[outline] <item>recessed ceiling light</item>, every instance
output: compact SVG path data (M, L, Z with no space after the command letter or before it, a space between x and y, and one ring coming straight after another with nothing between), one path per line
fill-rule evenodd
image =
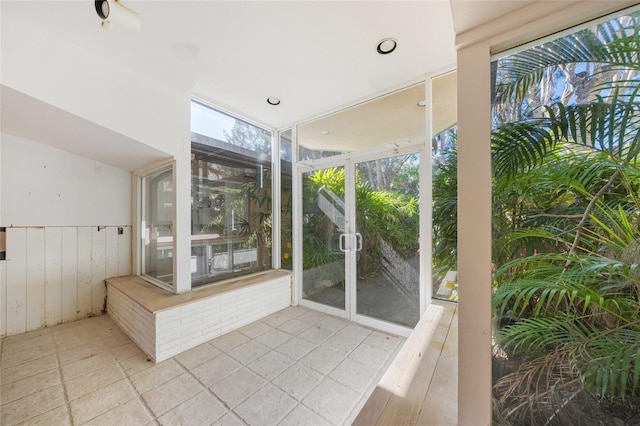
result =
M279 98L275 97L268 97L267 99L267 103L274 106L279 105L281 102Z
M323 135L328 135L329 133L329 131L327 130L324 130L320 131L320 134Z
M378 53L383 55L388 54L392 52L396 49L397 45L397 41L395 39L391 38L386 38L382 40L377 44L377 51Z

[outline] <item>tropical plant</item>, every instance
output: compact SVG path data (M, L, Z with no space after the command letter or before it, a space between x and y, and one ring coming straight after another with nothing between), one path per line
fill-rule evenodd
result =
M640 14L632 13L511 56L495 63L494 118L496 128L492 135L494 175L494 306L496 314L496 354L522 362L517 370L498 379L494 385L496 422L512 424L578 424L588 412L571 412L571 401L620 401L624 403L640 396L640 279L639 185L640 179ZM565 87L560 95L554 94L559 87Z
M419 231L419 198L407 196L402 192L374 189L368 181L362 181L360 170L356 175L356 202L358 206L356 222L363 237L363 248L358 263L358 276L364 277L376 274L382 266L380 246L380 241L383 235L387 243L401 256L412 256L417 252L416 237ZM344 215L344 205L340 202L344 197L344 170L340 168L330 168L309 173L304 181L303 218L303 262L304 270L338 261L342 255L338 249L337 236L343 223L338 218L337 223L318 207L318 194L324 194L325 198L337 212L337 216Z

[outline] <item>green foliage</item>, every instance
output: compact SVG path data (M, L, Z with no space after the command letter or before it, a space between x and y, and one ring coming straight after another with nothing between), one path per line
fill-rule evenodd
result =
M418 251L416 236L419 232L419 201L417 197L411 197L396 191L374 190L369 183L361 180L358 172L356 179L356 195L358 232L363 235L363 246L358 263L358 276L365 276L376 273L382 266L380 243L381 238L403 257L413 255ZM318 206L318 194L322 194L340 214L344 214L344 205L337 201L344 199L344 170L340 168L330 168L316 171L307 175L303 181L305 197L303 201L304 228L303 237L303 264L305 269L328 264L341 259L342 253L338 251L338 224L334 223Z
M457 232L458 228L457 195L457 153L454 148L442 163L436 163L433 167L432 211L433 217L433 250L432 261L435 270L445 273L450 270L457 270Z
M491 140L494 172L493 235L495 338L508 357L525 360L517 371L498 380L493 387L503 413L527 412L519 418L550 420L557 412L540 417L540 412L564 401L552 401L552 395L570 398L557 389L583 390L601 399L640 397L640 197L640 77L640 15L635 13L524 51L504 60L496 68L495 111L510 111L520 118L512 123L498 123ZM581 95L585 102L574 102L577 97L545 100L538 106L529 98L532 93L540 94L543 82L555 70L575 70L577 64L585 68L583 80L590 91Z

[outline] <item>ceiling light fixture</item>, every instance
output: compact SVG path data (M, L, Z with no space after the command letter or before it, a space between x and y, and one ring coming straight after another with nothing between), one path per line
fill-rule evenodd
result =
M281 103L280 99L276 97L268 97L267 99L267 103L273 106L277 106L278 105Z
M330 132L327 130L323 130L319 132L321 133L320 134L324 136L328 135Z
M136 12L123 5L120 0L95 0L94 3L96 12L102 20L102 28L108 30L111 24L111 23L128 28L135 31L141 31L141 23L140 18Z
M427 103L427 101L426 100L422 100L417 103L418 108L419 107L426 107Z
M376 49L378 53L384 55L388 54L392 52L396 49L397 45L397 40L396 40L392 38L384 38L377 44L377 48Z

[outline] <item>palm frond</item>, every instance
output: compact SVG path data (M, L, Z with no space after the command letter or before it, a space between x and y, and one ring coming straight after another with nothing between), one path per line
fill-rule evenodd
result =
M608 22L599 25L595 31L587 29L562 37L523 51L511 56L506 60L501 61L497 73L503 77L501 83L497 85L495 98L496 102L504 102L507 98L517 103L524 99L531 87L537 84L548 67L579 63L596 63L605 65L600 72L606 72L620 68L640 70L640 43L639 39L640 25L638 12L627 17L629 21L625 24Z

